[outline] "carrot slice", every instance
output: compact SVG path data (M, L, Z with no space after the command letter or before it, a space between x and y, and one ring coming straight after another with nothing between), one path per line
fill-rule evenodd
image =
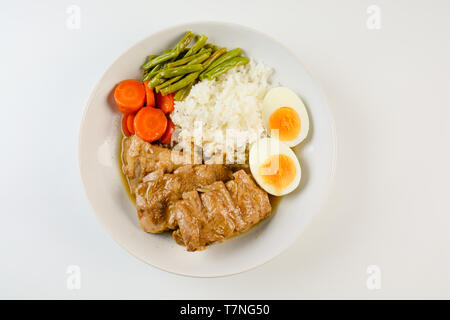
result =
M124 115L122 118L122 131L125 136L127 136L127 137L131 135L130 131L128 129L127 123L128 115Z
M174 93L163 96L160 91L157 95L156 100L156 105L166 114L167 114L171 113L174 109Z
M116 87L114 93L114 97L118 110L123 114L127 114L135 112L140 109L144 105L145 99L145 89L143 83L137 80L132 79L128 80L125 80L119 83Z
M131 134L135 134L134 123L135 113L132 113L127 115L127 126L128 130Z
M168 118L166 131L160 139L160 142L163 144L170 144L172 136L173 133L175 129L175 125L173 123L170 118Z
M146 95L146 106L153 107L155 107L155 97L153 89L149 88L148 85L149 81L145 81L144 84Z
M134 119L134 125L135 133L142 139L148 142L152 142L159 139L165 133L167 126L167 119L163 112L159 109L151 107L144 107L139 110L136 115Z

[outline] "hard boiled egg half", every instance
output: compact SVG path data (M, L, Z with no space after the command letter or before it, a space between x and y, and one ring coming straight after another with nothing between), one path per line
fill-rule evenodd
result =
M262 138L251 146L249 154L249 161L251 173L260 187L270 194L278 196L284 195L291 192L298 187L301 177L301 168L298 160L294 152L284 143L274 138Z
M265 126L268 130L269 134L274 137L272 130L278 130L278 139L285 143L290 147L294 147L307 137L309 129L309 118L304 104L300 98L292 90L285 87L278 87L269 90L263 101L262 110L262 115Z

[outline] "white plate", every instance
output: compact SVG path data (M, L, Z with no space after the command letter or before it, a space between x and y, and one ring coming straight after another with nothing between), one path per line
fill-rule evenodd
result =
M116 241L136 257L158 268L178 274L202 277L224 276L245 271L265 263L279 254L293 243L305 228L313 215L317 212L325 199L333 173L335 140L333 123L324 97L304 67L291 51L273 39L257 31L235 24L208 22L202 22L176 26L153 34L133 46L118 58L107 70L93 91L85 108L80 130L79 145L79 166L87 196L100 221ZM140 67L147 55L171 48L188 29L207 35L212 43L229 48L241 47L246 55L265 62L275 70L273 81L291 88L301 96L309 111L311 127L308 139L295 149L302 166L302 182L296 191L283 198L272 217L243 235L212 246L204 251L191 253L175 243L170 234L149 234L142 231L139 225L134 205L129 199L122 182L118 164L118 151L120 135L120 114L116 111L112 97L112 91L116 84L122 80L132 78L140 79Z

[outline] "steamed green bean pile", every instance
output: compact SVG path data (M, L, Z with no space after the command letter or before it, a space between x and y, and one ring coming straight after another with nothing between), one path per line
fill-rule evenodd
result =
M204 35L197 36L191 31L187 31L183 37L176 45L173 49L164 51L161 55L149 55L146 62L140 67L144 70L142 80L147 81L150 88L163 95L175 93L174 99L178 101L184 100L189 94L192 87L196 82L204 80L213 80L220 75L237 66L246 64L250 61L248 58L241 56L242 50L238 48L228 51L226 47L220 48L214 44L207 43L208 37ZM189 44L195 39L196 39L192 46L188 48Z

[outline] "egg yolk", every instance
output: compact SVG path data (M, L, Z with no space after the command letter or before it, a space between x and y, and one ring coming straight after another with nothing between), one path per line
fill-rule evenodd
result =
M273 187L278 191L282 191L286 187L292 183L296 176L297 172L295 164L293 160L289 156L282 154L277 155L273 155L266 159L263 163L259 168L259 173L261 177L264 184L269 185Z
M297 112L293 108L289 107L280 107L272 113L269 119L269 129L271 130L278 129L279 140L284 141L290 141L296 138L300 132L301 126L301 121L299 116Z

